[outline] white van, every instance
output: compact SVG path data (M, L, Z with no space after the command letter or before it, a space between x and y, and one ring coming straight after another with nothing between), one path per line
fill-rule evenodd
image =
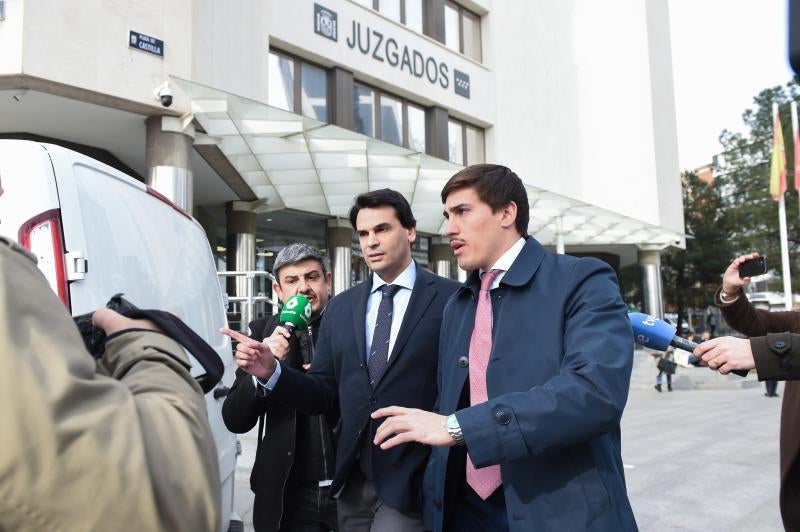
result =
M208 415L218 452L222 493L222 531L240 528L242 523L234 514L233 499L237 444L236 437L227 430L221 418L221 407L227 388L233 382L233 361L229 339L217 332L227 321L213 257L204 231L197 221L142 183L98 161L59 146L29 141L0 139L0 173L4 194L0 195L0 234L24 243L39 259L39 265L54 290L74 316L103 307L111 296L120 292L137 307L167 310L177 315L217 351L225 366L224 378L206 397ZM204 368L193 358L192 375L201 375Z

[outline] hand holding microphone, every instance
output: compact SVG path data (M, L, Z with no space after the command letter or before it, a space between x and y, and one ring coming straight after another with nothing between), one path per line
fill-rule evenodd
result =
M287 332L286 339L291 338L291 335L297 328L304 329L308 328L311 320L312 312L312 305L308 299L302 295L296 295L290 297L283 306L280 316L280 321L283 326L277 329L283 329ZM308 369L311 361L310 354L301 349L303 368ZM289 346L288 341L286 343L286 352L288 352Z
M634 334L636 343L648 348L659 351L665 351L670 345L676 348L682 349L693 353L698 348L698 344L683 338L676 336L676 328L660 319L638 312L629 313L629 317ZM744 370L734 370L731 372L743 377L747 375L748 371ZM720 366L709 366L713 369L719 369ZM711 358L707 359L704 355L703 360L707 362ZM733 369L729 367L728 370Z
M272 376L277 365L276 358L282 359L286 356L289 347L288 340L295 329L299 327L307 327L310 322L312 307L308 299L300 294L289 298L284 305L280 317L281 327L277 327L275 332L263 342L259 342L240 333L224 327L219 331L240 343L236 347L236 365L248 373L264 380Z

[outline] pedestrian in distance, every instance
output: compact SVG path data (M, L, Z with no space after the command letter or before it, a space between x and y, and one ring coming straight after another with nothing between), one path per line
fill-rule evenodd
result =
M656 383L654 387L659 393L662 392L662 377L666 374L667 389L670 393L672 390L672 377L676 370L677 365L674 361L674 349L671 345L664 353L656 352L652 353L655 358L656 365L658 372L656 379Z

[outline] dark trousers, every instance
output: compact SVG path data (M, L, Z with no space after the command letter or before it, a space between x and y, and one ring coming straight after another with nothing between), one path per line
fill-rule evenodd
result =
M359 467L354 467L337 501L340 531L345 532L422 532L424 528L421 514L401 511L385 506L377 496L373 482L365 477Z
M765 380L766 394L769 396L773 396L777 395L777 387L778 383L777 381L767 380L766 382Z
M330 496L330 487L319 487L317 482L305 482L294 485L288 485L284 497L283 509L279 531L284 532L326 532L338 530L336 503ZM264 529L263 523L271 521L268 517L275 517L262 515L266 506L255 504L253 510L253 525L256 532Z
M508 531L509 527L503 490L502 485L486 500L481 499L467 483L463 482L460 487L460 491L453 508L448 514L444 529L461 532L501 532Z

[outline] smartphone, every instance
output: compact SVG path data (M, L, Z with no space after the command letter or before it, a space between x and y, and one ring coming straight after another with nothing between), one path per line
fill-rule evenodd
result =
M755 258L747 260L739 265L739 278L752 277L765 274L767 271L767 256L760 256Z

